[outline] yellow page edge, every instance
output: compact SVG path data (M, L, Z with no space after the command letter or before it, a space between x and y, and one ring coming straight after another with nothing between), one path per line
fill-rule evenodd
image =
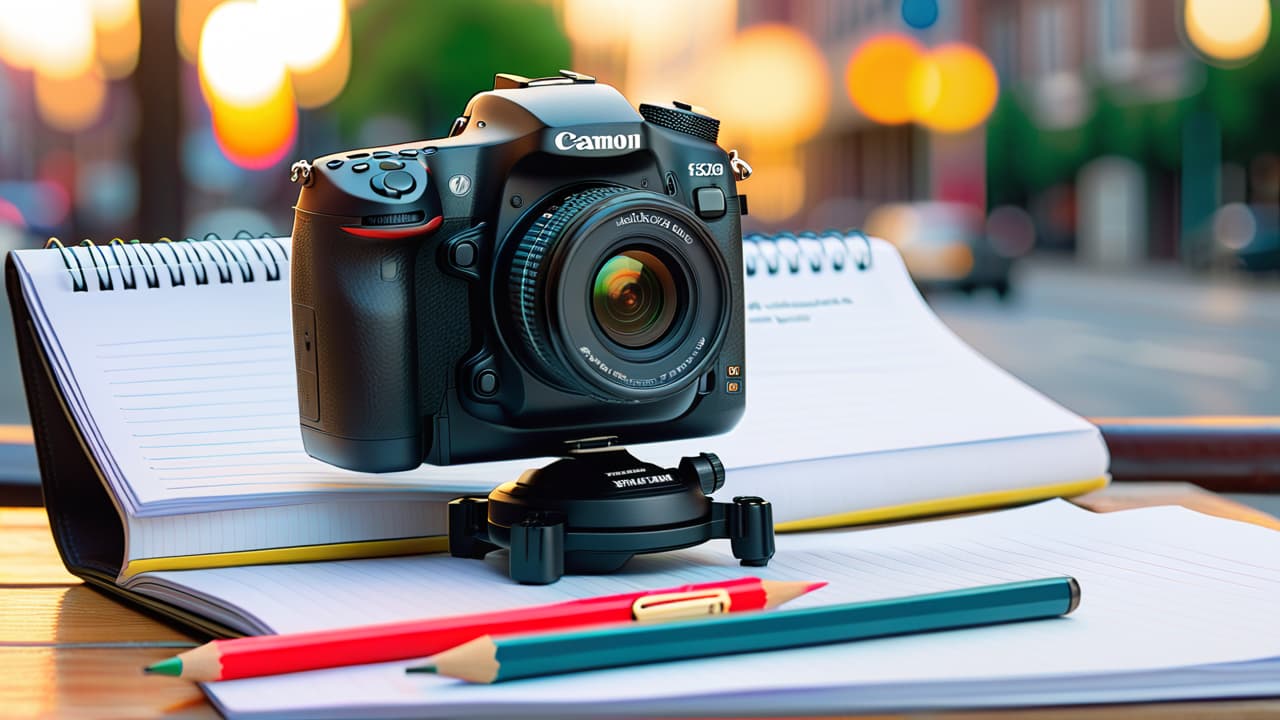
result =
M920 501L784 522L775 525L775 530L781 532L791 532L824 529L850 525L859 525L886 522L931 515L940 515L1030 502L1058 497L1069 497L1101 489L1107 486L1110 480L1109 474L1085 480L1023 488L1001 490Z
M444 536L424 537L311 545L194 555L145 558L129 561L121 573L120 580L124 581L142 573L154 571L202 569L251 565L340 560L447 552L449 539ZM1087 480L942 498L868 509L780 523L774 528L781 533L884 522L931 515L937 515L1031 502L1056 497L1069 497L1104 488L1111 478L1105 475Z
M448 538L444 536L420 537L297 546L194 555L142 558L129 561L121 571L120 580L124 581L140 573L155 571L204 569L250 565L342 560L445 552L448 548Z

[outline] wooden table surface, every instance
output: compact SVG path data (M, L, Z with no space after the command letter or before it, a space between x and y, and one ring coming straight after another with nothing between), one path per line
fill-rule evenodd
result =
M54 547L42 508L0 508L0 717L31 717L138 718L162 715L206 718L219 716L196 686L176 679L142 675L141 668L194 644L188 636L92 590L64 570ZM917 714L911 717L959 719L1028 717L1043 720L1085 717L1095 720L1129 718L1247 718L1280 717L1280 698L1248 701L1181 703L983 712ZM1119 484L1076 500L1081 505L1099 511L1163 504L1178 504L1207 513L1250 522L1280 530L1280 520L1190 485L1175 483Z

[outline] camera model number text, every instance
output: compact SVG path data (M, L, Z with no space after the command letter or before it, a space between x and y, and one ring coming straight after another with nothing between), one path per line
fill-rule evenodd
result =
M725 171L725 167L723 163L688 163L688 174L692 177L719 177L724 175Z

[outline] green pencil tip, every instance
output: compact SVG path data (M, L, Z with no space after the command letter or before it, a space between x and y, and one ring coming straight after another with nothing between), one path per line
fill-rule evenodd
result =
M178 677L182 675L183 664L181 659L175 656L159 662L145 668L144 672L148 674L154 674Z
M407 668L406 673L415 673L436 674L438 671L436 665L430 664Z

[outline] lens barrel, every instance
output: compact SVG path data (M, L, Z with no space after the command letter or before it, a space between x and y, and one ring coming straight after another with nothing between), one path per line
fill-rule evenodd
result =
M510 261L507 286L514 332L536 374L561 388L613 401L657 399L681 391L701 375L725 338L730 306L730 284L723 255L705 225L684 207L654 193L615 186L578 189L550 202L518 235Z

